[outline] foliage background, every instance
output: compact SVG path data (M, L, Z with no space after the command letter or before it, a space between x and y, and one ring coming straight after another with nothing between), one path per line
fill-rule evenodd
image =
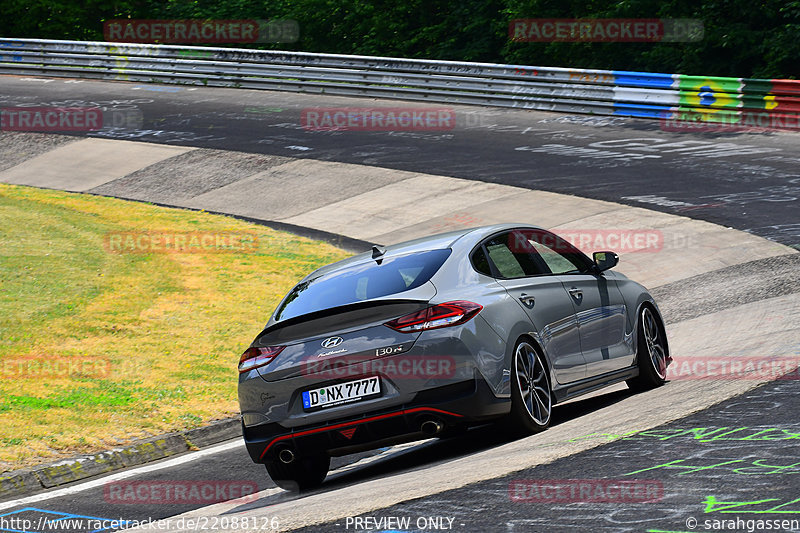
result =
M0 0L0 35L7 37L89 40L102 40L102 21L119 18L156 19L194 18L257 19L295 19L300 23L301 37L297 43L264 45L258 47L303 51L510 63L530 65L636 70L687 74L796 79L800 71L800 1L769 0L521 0L329 0L41 0ZM698 18L705 24L705 40L693 43L517 43L508 41L508 21L518 18Z

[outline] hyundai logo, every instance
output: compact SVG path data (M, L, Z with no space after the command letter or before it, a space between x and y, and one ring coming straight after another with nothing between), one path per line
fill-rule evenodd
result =
M340 337L330 337L321 342L321 346L326 349L333 348L337 346L343 342L343 339Z

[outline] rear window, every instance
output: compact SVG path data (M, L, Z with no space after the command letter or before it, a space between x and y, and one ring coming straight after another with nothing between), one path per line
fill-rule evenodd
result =
M387 258L379 264L374 260L302 282L293 289L276 312L275 320L283 320L328 308L335 307L386 296L414 289L429 281L451 253L450 249L428 251Z

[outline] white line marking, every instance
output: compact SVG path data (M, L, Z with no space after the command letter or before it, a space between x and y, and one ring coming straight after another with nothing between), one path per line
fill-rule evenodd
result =
M74 494L102 486L107 483L177 466L191 462L208 456L240 447L244 447L244 442L240 437L232 441L155 464L139 467L114 474L91 481L72 486L45 492L27 497L0 503L0 510L21 506L27 506L31 504L55 498Z
M238 516L253 512L252 508L236 510L236 508L246 503L238 499L219 503L195 509L182 514L163 518L146 528L138 527L121 530L122 532L133 531L151 531L155 529L166 531L175 519L220 516L227 514ZM329 475L344 473L379 460L400 455L407 450L437 439L428 439L428 440L412 442L393 446L377 455L364 458L355 463L331 471ZM282 503L299 500L304 497L276 487L264 490L248 497L249 498L255 497L259 501L275 495L283 494L285 498L265 505L268 507ZM156 524L167 524L162 527Z
M43 493L0 503L0 511L15 507L29 506L31 504L78 493L100 487L110 482L117 481L156 471L167 469L201 459L205 457L244 446L244 442L240 438L232 441L155 464L139 467L109 475L95 480L59 489L49 490ZM355 463L347 465L330 472L331 475L346 472L373 462L392 456L409 448L417 446L428 441L423 441L394 446L375 456L366 457ZM279 487L263 491L258 495L261 497L283 492Z

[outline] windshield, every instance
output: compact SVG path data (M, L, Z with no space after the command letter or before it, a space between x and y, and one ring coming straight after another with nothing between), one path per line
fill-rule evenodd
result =
M385 259L379 263L373 260L302 282L294 287L275 314L275 320L284 320L320 310L387 296L414 289L429 281L451 253L450 249L414 253Z

